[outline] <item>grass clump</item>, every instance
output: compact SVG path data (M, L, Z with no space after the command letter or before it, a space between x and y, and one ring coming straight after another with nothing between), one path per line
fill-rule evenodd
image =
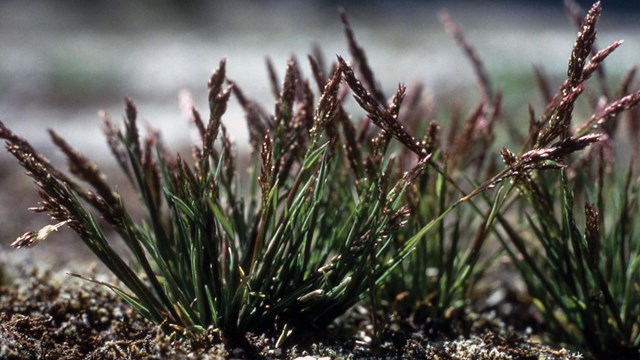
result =
M599 51L595 50L595 28L601 9L597 2L580 23L580 32L570 59L566 80L556 95L552 96L543 116L531 122L533 127L539 127L542 122L548 125L535 138L528 137L533 149L519 157L506 150L501 153L512 174L512 181L527 202L520 230L504 217L499 220L508 241L504 245L527 285L535 306L544 318L546 327L554 338L587 350L597 358L636 358L640 347L640 292L639 283L640 249L638 240L637 209L638 186L634 168L637 133L637 113L633 113L629 124L631 143L619 132L622 112L635 106L640 100L640 93L631 91L630 86L635 70L631 71L622 81L616 100L612 100L600 62L622 43L616 42ZM561 171L532 176L525 165L531 157L548 157L549 151L544 149L552 138L558 137L558 153L574 139L589 139L592 129L599 131L599 143L567 167L569 156L558 156ZM600 78L599 101L593 104L593 115L579 126L574 126L572 112L578 96L585 91L585 81L595 74ZM633 149L628 171L622 171L615 161L616 146L623 152ZM596 98L597 89L591 89L590 96ZM584 59L593 54L589 62ZM584 202L581 207L576 201Z
M392 302L408 297L409 312L426 306L430 315L440 317L474 299L473 287L494 258L480 256L487 239L496 238L515 262L550 330L565 340L592 351L593 355L638 351L638 268L640 253L632 220L637 208L637 187L628 173L620 206L604 213L605 196L614 189L614 181L605 181L602 169L595 185L589 183L594 156L574 160L572 155L596 143L602 154L614 137L614 119L640 102L640 93L628 91L631 79L613 102L606 91L602 62L621 42L595 52L595 25L601 10L598 2L586 15L570 58L566 80L554 96L539 75L547 105L540 117L531 109L528 134L510 133L521 142L519 151L499 150L504 166L499 170L494 129L504 117L501 94L490 86L489 78L474 48L467 43L460 29L447 14L441 18L472 63L480 84L480 100L463 123L455 114L446 137L420 101L419 88L412 93L402 84L388 101L344 15L343 20L352 57L351 64L340 57L328 70L319 54L309 57L312 81L305 79L294 57L288 63L282 83L269 65L276 102L271 116L227 77L224 60L209 80L209 115L206 121L197 109L191 109L191 118L201 138L188 159L168 149L156 131L141 137L134 102L126 98L123 129L103 113L104 129L108 144L120 167L138 193L146 214L141 220L93 163L52 130L51 139L68 158L68 173L56 168L24 139L0 123L0 137L36 183L42 201L32 210L46 213L58 223L26 233L14 242L15 248L34 245L62 226L69 226L125 286L121 287L103 282L147 318L170 329L200 333L215 327L228 342L241 342L247 332L276 333L278 348L289 338L323 328L357 303L366 302L372 310L375 346L384 322L376 316ZM252 151L247 178L221 119L233 95L245 110ZM594 75L601 79L604 100L595 103L592 117L575 129L574 109L587 81ZM574 214L574 198L587 199L595 193L598 199L587 204L585 234L577 227L581 215ZM96 217L101 217L121 237L130 253L117 252ZM344 101L350 91L365 119L355 124Z
M381 154L369 157L368 172L349 172L349 163L338 144L340 124L349 121L340 107L338 90L343 74L353 72L343 60L327 79L319 78L322 94L315 108L309 84L303 80L293 59L289 64L273 116L255 118L256 112L233 83L225 84L225 62L221 63L209 82L210 117L206 124L196 109L191 114L203 142L194 148L192 165L178 155L173 157L155 132L141 140L137 125L137 112L132 100L126 99L124 131L105 116L104 121L108 142L121 167L138 191L147 214L145 220L137 221L128 212L121 196L107 183L98 168L51 130L52 141L68 156L70 173L90 185L89 189L54 167L24 140L2 125L1 136L8 140L8 148L36 181L43 201L34 210L47 213L60 223L35 232L26 233L13 244L22 248L44 239L48 233L63 225L69 225L129 290L108 285L147 318L174 328L201 331L210 325L219 328L230 340L250 331L278 331L283 341L297 325L323 327L364 297L370 285L380 281L400 259L363 268L359 265L385 251L407 214L402 208L402 192L425 167L429 156L425 151L413 170L401 178L392 179L382 175L387 165L383 146L376 147ZM256 152L250 189L241 188L231 143L221 122L229 98L234 91L247 109ZM133 256L133 266L114 250L86 204L90 205L119 233ZM404 93L400 89L390 108L375 102L367 104L391 125ZM394 134L406 143L411 137L398 126Z

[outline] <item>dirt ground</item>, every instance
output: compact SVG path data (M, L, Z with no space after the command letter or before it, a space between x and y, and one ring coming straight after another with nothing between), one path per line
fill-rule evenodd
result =
M260 334L247 334L245 346L225 344L213 328L198 336L168 331L143 319L111 292L105 289L59 273L33 270L14 272L0 288L0 359L221 359L225 358L248 359L349 359L378 357L386 358L473 359L581 359L580 355L561 349L553 349L539 344L531 338L508 329L499 318L466 314L441 323L427 318L423 324L417 324L411 319L396 319L386 327L378 349L373 350L364 340L371 329L366 313L357 308L324 333L309 337L298 343L276 348L274 336Z

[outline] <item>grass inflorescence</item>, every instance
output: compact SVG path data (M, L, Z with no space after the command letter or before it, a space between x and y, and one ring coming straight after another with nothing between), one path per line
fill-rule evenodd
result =
M0 122L0 136L37 185L41 202L31 210L47 213L56 223L18 237L13 247L31 247L62 226L69 226L122 283L121 287L91 279L112 289L146 318L169 329L201 334L213 327L229 342L241 342L247 332L275 333L278 347L289 339L324 328L356 304L365 303L371 310L374 347L391 313L404 314L426 309L432 317L444 317L474 301L474 287L496 258L506 253L520 272L549 332L557 339L599 356L637 353L640 347L639 230L636 224L638 187L633 166L621 173L614 157L620 117L640 102L640 92L631 90L634 71L624 78L618 92L611 95L602 63L622 42L595 49L596 26L601 7L597 2L583 18L570 6L580 30L569 59L566 79L554 95L541 68L535 71L546 104L540 115L530 106L528 133L517 133L511 123L511 144L498 147L494 128L508 122L500 90L494 87L476 49L471 46L452 17L443 12L441 20L470 60L479 81L480 99L464 119L456 108L448 125L432 119L437 105L423 99L420 86L410 89L401 84L389 98L379 85L345 15L341 13L352 60L340 58L327 68L319 50L308 58L311 79L305 78L295 57L289 60L281 83L271 61L268 68L276 101L272 115L245 95L240 86L228 78L223 60L208 81L209 116L205 118L194 106L189 113L200 139L188 157L171 152L157 132L140 135L136 105L127 97L122 128L102 112L104 131L115 160L138 194L146 214L141 220L127 209L132 207L89 159L51 130L52 141L68 159L68 173L56 167L24 139ZM252 154L248 172L243 168L222 120L230 100L235 97L245 111ZM589 93L593 115L580 123L574 112L582 94ZM103 219L123 240L129 253L116 250L98 218ZM498 250L482 252L489 240L501 245ZM586 86L596 76L600 93ZM632 135L638 136L638 124L629 122ZM346 103L350 93L357 109Z

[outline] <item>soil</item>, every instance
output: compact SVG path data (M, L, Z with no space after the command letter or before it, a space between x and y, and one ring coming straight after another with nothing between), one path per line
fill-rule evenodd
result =
M469 312L452 313L448 319L435 320L414 315L404 319L392 319L385 327L378 346L371 346L371 333L370 316L364 308L356 307L324 333L312 335L296 344L288 344L280 348L275 346L275 337L262 334L247 334L245 347L230 346L224 343L214 328L201 335L190 335L161 328L142 318L128 305L108 289L64 274L33 270L17 270L8 280L6 274L0 290L0 359L245 359L333 359L382 358L467 359L581 359L581 355L562 349L554 349L538 344L526 331L507 327L495 310L479 315ZM91 276L98 276L93 269Z

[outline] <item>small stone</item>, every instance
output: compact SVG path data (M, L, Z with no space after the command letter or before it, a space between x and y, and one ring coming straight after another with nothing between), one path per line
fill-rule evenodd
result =
M241 348L237 348L233 350L232 349L232 353L234 357L240 357L244 354L244 350Z

